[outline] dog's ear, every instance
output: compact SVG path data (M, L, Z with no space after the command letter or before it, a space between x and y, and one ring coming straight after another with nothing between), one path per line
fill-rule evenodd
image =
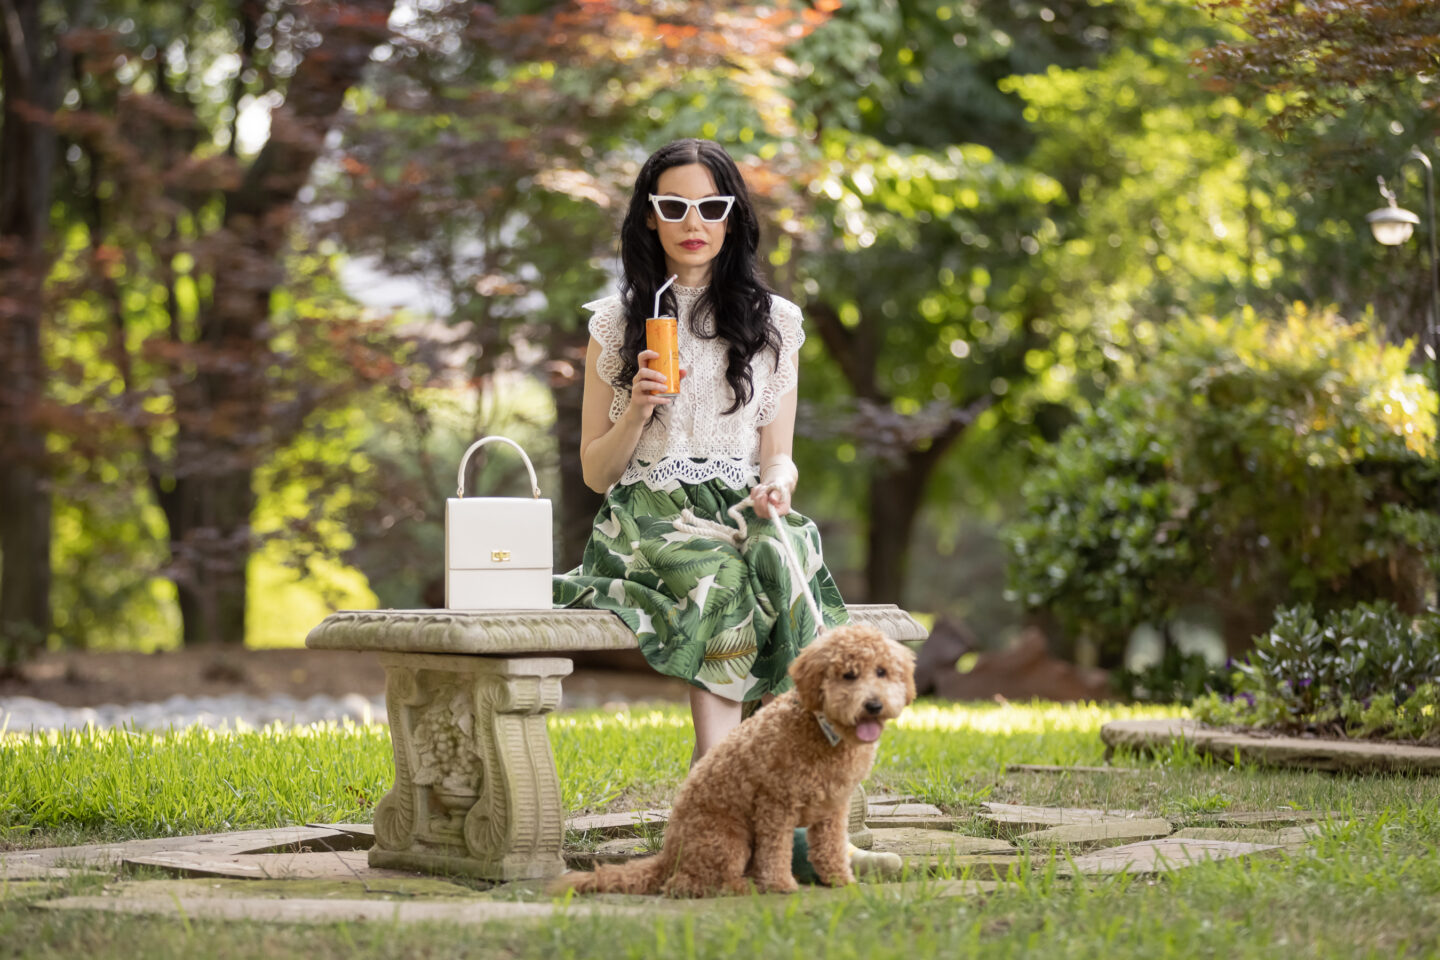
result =
M904 676L906 695L906 705L912 704L917 694L915 685L914 670L916 659L915 653L908 646L893 640L887 640L896 664Z
M823 707L823 682L829 663L829 657L826 652L826 643L813 643L802 650L789 667L789 674L794 682L799 698L804 709L810 712L820 711Z

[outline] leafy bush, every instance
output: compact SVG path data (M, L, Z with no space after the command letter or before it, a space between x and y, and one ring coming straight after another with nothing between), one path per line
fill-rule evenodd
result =
M1045 452L1023 488L1024 515L1004 531L1012 556L1011 591L1028 607L1048 609L1068 630L1098 642L1104 663L1116 663L1131 630L1140 622L1165 623L1184 604L1217 609L1232 652L1269 625L1275 607L1304 602L1324 611L1377 599L1395 600L1403 609L1417 610L1425 583L1424 556L1440 545L1440 519L1432 512L1437 471L1430 454L1436 396L1409 366L1410 346L1385 345L1367 325L1297 306L1282 323L1266 323L1250 312L1232 318L1182 320L1161 333L1158 349Z
M1233 677L1234 697L1213 692L1197 698L1191 706L1197 719L1214 724L1304 728L1352 736L1382 736L1413 740L1440 739L1440 612L1413 619L1389 602L1379 602L1331 612L1319 621L1307 604L1277 612L1275 627L1257 638L1246 660L1237 663Z

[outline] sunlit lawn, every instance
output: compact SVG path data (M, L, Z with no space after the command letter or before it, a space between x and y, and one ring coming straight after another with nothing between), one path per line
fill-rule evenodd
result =
M1199 823L1219 811L1291 806L1330 812L1335 820L1305 852L1277 858L1200 865L1158 881L1117 879L1059 880L1043 871L980 898L939 897L923 889L865 885L843 892L701 904L678 910L655 904L639 917L562 917L546 924L493 924L485 928L364 926L303 928L48 913L29 904L98 883L94 879L9 886L0 897L0 956L442 956L482 947L481 955L605 957L696 956L908 957L913 956L1440 956L1440 785L1423 778L1362 778L1227 767L1179 750L1158 758L1118 757L1115 773L1061 775L1005 772L1008 764L1097 764L1103 760L1098 727L1111 718L1164 715L1175 711L1075 705L945 705L921 702L887 732L869 790L916 796L966 818L985 800L1144 809L1182 823ZM391 776L389 733L384 727L317 726L220 734L195 730L158 734L123 732L6 736L0 746L0 845L18 847L328 821L368 821ZM594 812L668 803L687 765L691 746L688 712L680 705L558 714L549 722L567 813ZM980 832L980 823L962 819L962 829Z

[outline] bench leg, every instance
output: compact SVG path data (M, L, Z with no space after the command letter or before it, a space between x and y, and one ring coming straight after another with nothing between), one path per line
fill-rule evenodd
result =
M387 653L380 655L387 674L387 703L396 768L396 782L377 807L375 818L376 844L368 854L371 865L504 881L544 878L563 873L563 819L559 784L544 717L559 706L562 678L572 671L571 661L559 658L513 658Z

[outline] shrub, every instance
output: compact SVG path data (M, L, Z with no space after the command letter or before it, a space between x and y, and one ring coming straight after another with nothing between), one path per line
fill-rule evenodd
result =
M1277 612L1274 628L1257 638L1247 658L1235 665L1233 698L1214 692L1197 698L1191 706L1198 720L1215 724L1318 729L1353 736L1385 736L1411 740L1440 739L1440 613L1433 611L1420 618L1410 618L1392 603L1378 602L1330 612L1318 621L1308 604Z
M1410 347L1385 345L1365 323L1347 323L1332 312L1313 313L1298 306L1281 323L1266 323L1250 312L1226 319L1184 319L1163 332L1157 350L1044 452L1023 488L1024 514L1004 532L1011 554L1011 590L1027 607L1047 609L1069 630L1098 642L1104 663L1115 663L1131 630L1141 622L1164 624L1184 604L1218 608L1232 653L1267 626L1276 606L1305 602L1324 612L1375 599L1394 599L1403 609L1418 610L1426 576L1422 557L1440 545L1440 519L1432 512L1437 469L1429 458L1436 396L1409 366Z

